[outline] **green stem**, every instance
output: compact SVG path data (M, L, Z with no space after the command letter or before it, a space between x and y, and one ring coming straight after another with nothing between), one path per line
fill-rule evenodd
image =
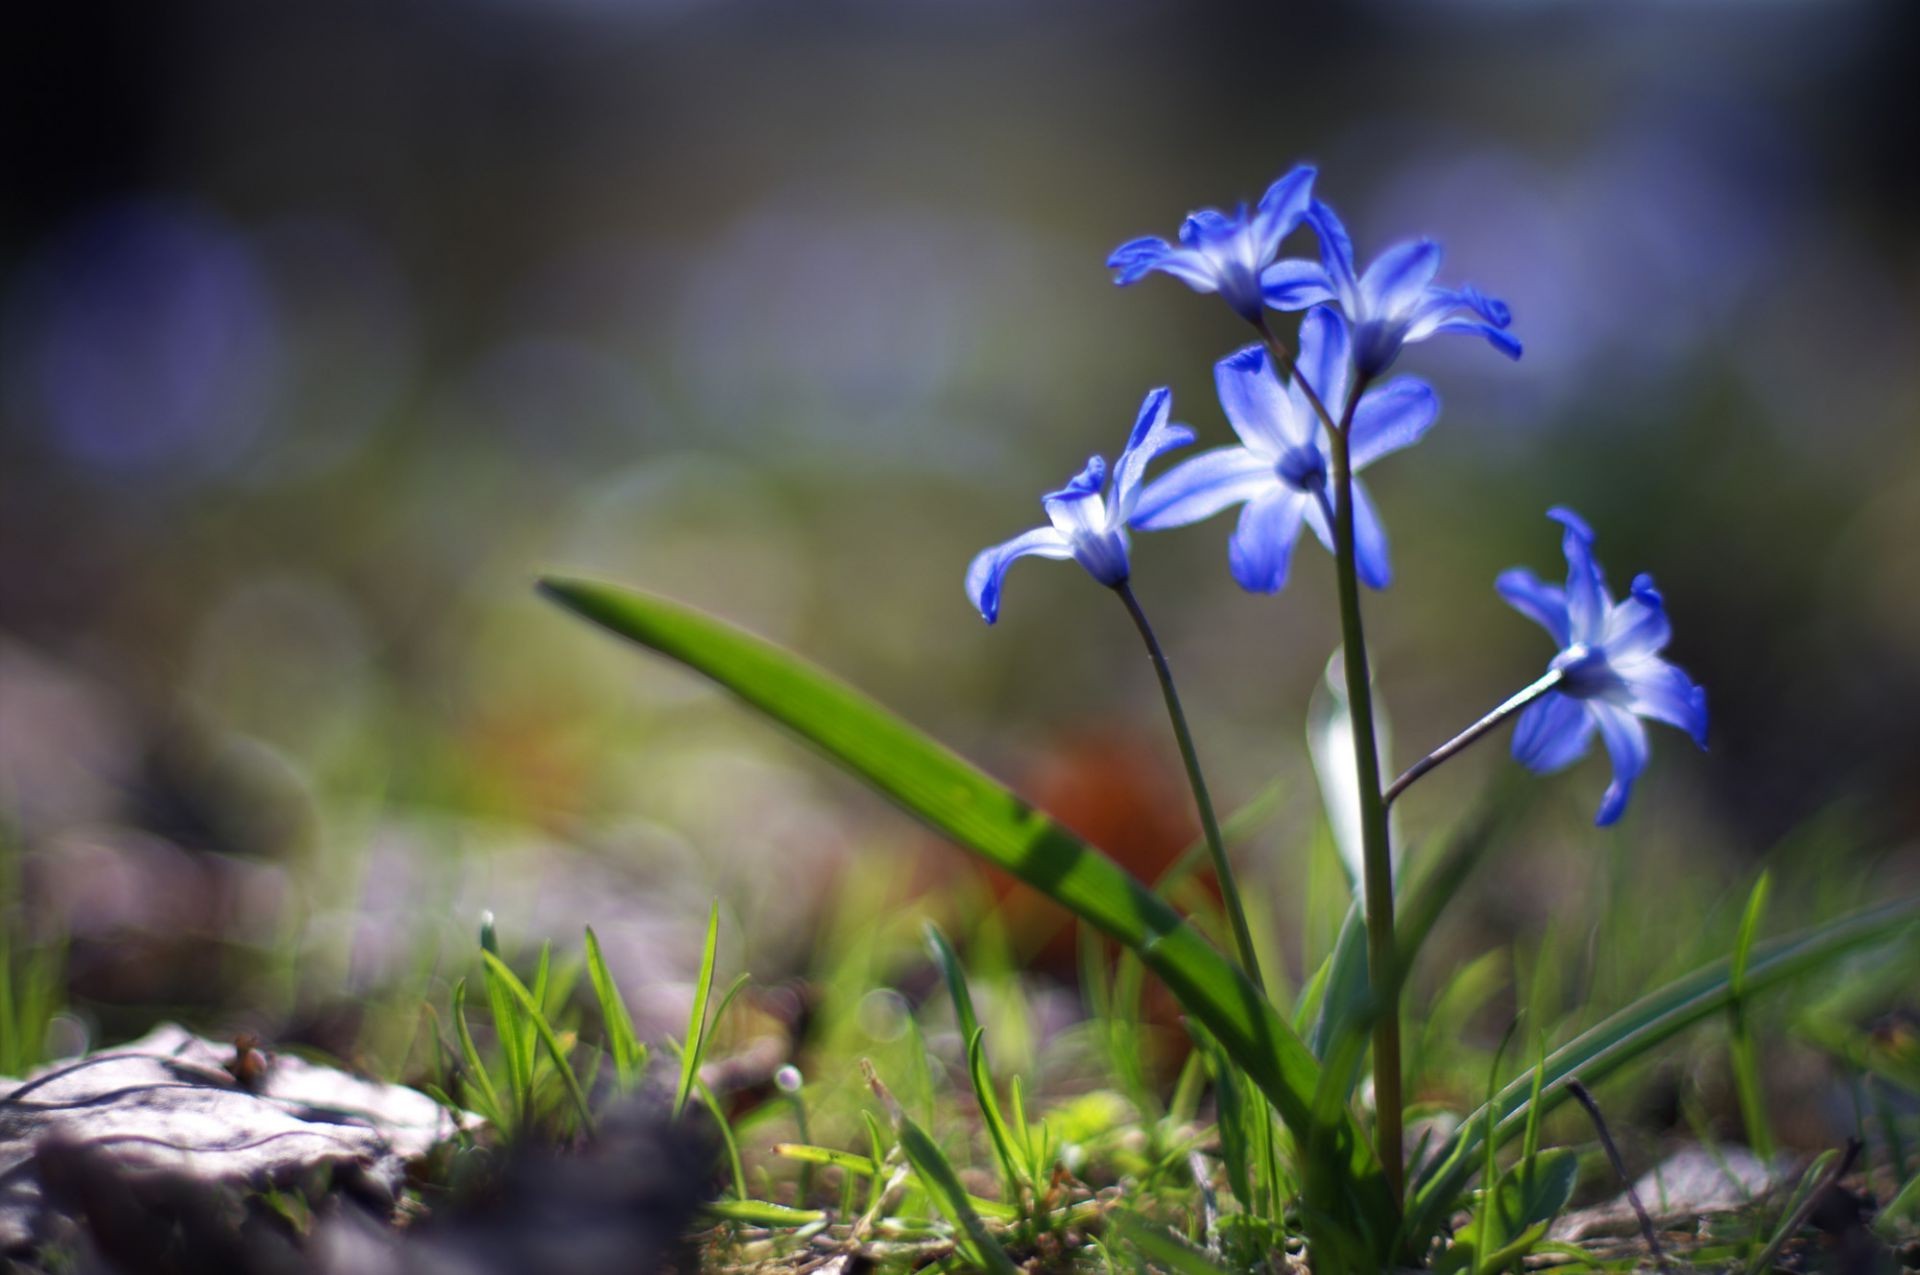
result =
M1190 784L1229 920L1240 961L1250 979L1264 996L1265 988L1245 912L1226 854L1224 842L1182 705L1167 661L1150 624L1127 580L1112 587L1127 609L1142 638L1161 685L1165 703Z
M1560 670L1553 669L1515 694L1456 736L1420 759L1397 778L1385 791L1384 802L1389 806L1408 787L1424 775L1470 746L1510 717L1559 685L1564 678Z
M1396 1202L1404 1201L1403 1101L1399 995L1400 975L1394 939L1394 900L1387 806L1383 798L1369 664L1360 604L1349 436L1353 415L1369 381L1365 375L1356 375L1337 423L1312 385L1299 376L1291 358L1262 317L1257 324L1277 364L1301 385L1328 430L1334 519L1333 524L1344 664L1353 734L1363 850L1363 879L1370 981L1378 999L1372 1031L1376 1152Z

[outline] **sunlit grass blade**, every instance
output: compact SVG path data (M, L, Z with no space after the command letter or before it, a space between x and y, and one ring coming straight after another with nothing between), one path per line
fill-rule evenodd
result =
M863 1177L873 1177L882 1167L871 1157L824 1147L806 1144L780 1143L773 1146L773 1153L780 1157L804 1163L838 1168L845 1172Z
M771 1228L795 1228L818 1224L827 1221L827 1214L816 1210L801 1209L766 1201L738 1199L708 1202L700 1207L702 1212L715 1219Z
M681 1054L681 1065L672 1107L674 1118L680 1117L692 1092L703 1049L707 1022L707 1010L713 982L718 930L718 902L711 905L686 1038Z
M1003 1194L1006 1201L1017 1206L1023 1204L1022 1189L1027 1186L1023 1155L1017 1154L1013 1138L999 1105L984 1055L984 1029L976 1028L968 1042L967 1057L970 1079L1002 1173Z
M526 987L500 959L490 951L483 951L482 955L493 982L502 987L530 1021L539 1041L545 1048L579 1115L582 1130L590 1135L594 1127L594 1118L581 1085L554 1030Z
M952 946L938 926L929 921L924 928L925 937L930 951L943 976L944 982L955 1011L960 1038L970 1042L980 1028L976 1010L964 970Z
M1548 1055L1542 1070L1542 1110L1550 1110L1569 1095L1564 1082L1575 1073L1591 1087L1687 1028L1725 1010L1731 998L1730 961L1719 961L1666 985L1616 1013ZM1805 931L1755 946L1746 969L1744 992L1752 995L1815 969L1861 947L1888 938L1920 918L1920 899L1910 899L1858 911ZM1489 1107L1471 1114L1440 1152L1416 1188L1408 1233L1418 1236L1446 1214L1473 1170L1471 1152L1492 1125L1492 1136L1501 1143L1524 1130L1534 1078L1531 1072L1503 1088Z
M952 1165L931 1138L910 1118L901 1113L896 1115L896 1135L908 1161L934 1204L955 1228L959 1242L978 1267L995 1275L1017 1275L1017 1268L987 1226L962 1185Z
M532 1058L524 1048L521 1016L513 996L491 972L490 967L483 966L483 973L496 1041L505 1071L506 1090L511 1099L516 1126L532 1119ZM498 958L498 944L492 916L490 912L483 917L481 933L482 956Z
M743 1200L748 1198L746 1176L737 1138L725 1110L712 1090L696 1073L694 1083L721 1136L737 1198Z
M500 1102L498 1094L473 1038L465 1013L466 981L462 979L455 983L452 994L452 1017L467 1081L465 1098L469 1106L477 1106L481 1115L502 1132L510 1135L514 1126Z
M608 1048L613 1060L617 1082L622 1091L631 1088L645 1068L646 1049L637 1036L627 1007L605 962L599 942L590 925L585 930L585 945L589 975L600 1011Z
M1163 901L1110 860L1038 812L1001 785L861 694L787 651L694 609L655 596L582 581L548 580L541 586L547 595L590 620L701 672L819 748L831 759L935 830L1010 872L1133 949L1269 1098L1303 1150L1311 1172L1306 1187L1319 1215L1352 1217L1374 1234L1391 1233L1398 1210L1365 1137L1348 1111L1327 1122L1314 1108L1319 1066L1303 1042L1239 972Z

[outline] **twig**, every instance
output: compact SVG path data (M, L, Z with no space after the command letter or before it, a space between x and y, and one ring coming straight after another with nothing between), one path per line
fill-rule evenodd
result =
M1763 1274L1769 1270L1788 1240L1805 1225L1825 1196L1850 1169L1862 1150L1862 1142L1857 1137L1850 1137L1840 1158L1832 1163L1757 1258L1745 1268L1747 1272Z
M1612 1138L1598 1106L1590 1091L1577 1078L1569 1077L1565 1087L1586 1110L1595 1127L1598 1138L1611 1164L1624 1186L1627 1198L1637 1217L1651 1254L1663 1272L1670 1272L1672 1268L1659 1242L1654 1224L1638 1195L1621 1156Z

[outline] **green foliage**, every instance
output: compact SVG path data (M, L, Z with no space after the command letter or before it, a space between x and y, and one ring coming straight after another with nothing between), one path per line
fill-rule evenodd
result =
M1545 1229L1570 1196L1578 1163L1571 1150L1541 1148L1542 1117L1560 1101L1572 1073L1594 1084L1642 1058L1689 1026L1739 1007L1786 981L1896 933L1920 914L1915 901L1869 909L1780 940L1756 940L1766 889L1757 889L1728 958L1666 982L1552 1050L1545 1048L1551 1005L1573 983L1575 951L1551 931L1526 970L1524 997L1541 1043L1535 1062L1426 1153L1404 1218L1393 1205L1352 1110L1382 989L1372 985L1360 912L1353 908L1293 1006L1292 1026L1163 899L989 778L867 699L790 654L722 622L661 598L578 582L548 582L548 595L599 624L709 676L928 825L1049 895L1122 946L1119 970L1112 977L1096 940L1081 939L1092 1044L1135 1105L1139 1141L1104 1150L1131 1175L1142 1198L1097 1243L1106 1259L1165 1269L1231 1269L1303 1232L1319 1269L1368 1271L1429 1250L1450 1214L1465 1205L1471 1220L1438 1255L1450 1273L1492 1275L1547 1247ZM869 1155L784 1143L782 1157L840 1173L843 1217L854 1207L857 1180L869 1186L854 1232L904 1244L950 1238L975 1265L997 1270L1009 1251L1061 1232L1071 1208L1043 1196L1059 1125L1031 1120L1018 1078L1002 1092L988 1065L987 1037L967 973L943 935L931 929L926 938L954 1009L978 1138L935 1138L942 1103L915 1017L907 1016L896 1058L914 1117L888 1098L892 1136L868 1120ZM1399 885L1398 967L1381 974L1396 989L1457 891L1514 816L1514 803L1498 800ZM1165 1099L1140 1063L1139 977L1155 973L1179 999L1198 1049ZM1415 1062L1458 1067L1444 1051L1497 990L1507 958L1494 952L1440 979ZM1172 1171L1190 1157L1202 1081L1212 1081L1219 1160L1235 1209L1216 1205L1203 1167L1184 1180ZM1002 1202L967 1195L948 1154L961 1145L984 1147L1000 1183ZM1146 1205L1191 1210L1196 1186L1205 1215L1184 1214L1209 1240L1199 1248ZM942 1220L931 1233L899 1210L917 1197ZM1524 1143L1516 1162L1503 1170L1496 1152L1516 1137ZM699 1000L711 994L711 929ZM700 1007L688 1033L697 1048L705 1026ZM1276 1139L1268 1104L1288 1133ZM736 1159L736 1195L747 1198Z
M656 596L586 582L547 580L546 594L587 618L711 677L755 708L794 731L905 810L1063 904L1137 953L1272 1103L1302 1150L1304 1184L1317 1227L1336 1226L1365 1244L1381 1245L1392 1233L1397 1210L1365 1138L1348 1110L1320 1101L1320 1066L1304 1043L1244 977L1163 901L1105 857L980 772L870 700L786 651L701 612Z

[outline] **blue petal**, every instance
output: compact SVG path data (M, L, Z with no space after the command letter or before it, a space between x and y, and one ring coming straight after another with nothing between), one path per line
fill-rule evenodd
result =
M1570 642L1592 645L1599 644L1609 606L1609 600L1601 571L1591 552L1594 537L1590 528L1578 515L1562 506L1548 510L1548 516L1564 525L1563 551L1568 564L1567 600Z
M1280 485L1271 463L1243 447L1227 446L1202 453L1182 462L1146 485L1141 491L1128 525L1141 530L1159 530L1187 525L1212 516L1234 504L1242 503Z
M1107 265L1117 271L1114 282L1124 287L1136 282L1150 272L1157 270L1178 278L1196 290L1205 293L1217 290L1217 279L1203 256L1190 249L1174 247L1159 237L1144 237L1123 244L1110 255Z
M1195 434L1185 425L1168 422L1172 394L1168 388L1160 388L1149 392L1143 402L1125 448L1115 466L1112 507L1109 511L1109 522L1117 527L1126 523L1132 513L1140 491L1140 483L1150 462L1168 451L1193 443Z
M1214 243L1238 233L1244 223L1244 208L1238 219L1228 217L1214 209L1202 209L1189 214L1180 227L1178 237L1181 243L1191 248L1197 248L1209 243Z
M1254 343L1217 362L1215 372L1216 388L1223 411L1242 442L1256 453L1273 459L1292 447L1303 445L1313 437L1311 422L1296 421L1294 409L1280 383L1264 346Z
M1008 566L1019 557L1031 555L1054 559L1065 559L1073 556L1065 538L1053 527L1044 527L1031 530L1001 544L982 551L971 562L966 574L966 591L969 599L989 625L997 621L1003 578Z
M1275 594L1285 585L1293 551L1308 498L1290 490L1282 489L1258 497L1247 504L1230 540L1229 551L1230 568L1236 582L1248 592Z
M1582 702L1554 691L1547 693L1523 710L1517 722L1512 743L1512 756L1534 773L1547 774L1569 765L1586 755L1594 728L1594 719Z
M1387 537L1377 511L1363 485L1357 481L1351 483L1354 511L1356 565L1360 579L1376 590L1385 588L1392 581Z
M1671 627L1662 598L1649 574L1641 573L1633 582L1630 597L1609 610L1603 630L1601 643L1609 660L1622 661L1657 654L1671 639Z
M1062 489L1042 496L1042 506L1052 524L1065 538L1077 556L1084 550L1084 542L1103 536L1111 530L1111 519L1101 494L1106 468L1103 458L1097 455L1090 458L1085 468Z
M1370 391L1361 398L1356 410L1350 433L1351 466L1356 472L1383 456L1417 443L1437 419L1440 401L1430 386L1416 378L1401 377Z
M1294 311L1334 301L1336 297L1332 280L1322 264L1302 259L1284 259L1274 263L1262 272L1261 281L1266 305L1284 311Z
M1487 295L1472 285L1464 285L1457 290L1457 295L1462 304L1497 328L1505 328L1511 323L1511 311L1505 302Z
M1625 808L1634 783L1645 767L1649 752L1644 726L1630 711L1609 703L1594 701L1588 705L1599 729L1613 766L1613 778L1603 797L1595 822L1597 826L1607 826L1617 821Z
M1299 165L1273 183L1260 201L1253 223L1253 230L1258 248L1256 260L1262 262L1270 260L1277 252L1281 241L1301 223L1311 202L1311 188L1317 172L1312 166Z
M1628 697L1624 706L1635 714L1675 726L1687 732L1701 749L1707 746L1708 713L1705 691L1676 666L1659 658L1650 658L1615 669L1626 688Z
M1301 323L1295 374L1316 392L1323 406L1336 417L1343 410L1348 390L1351 353L1351 339L1347 322L1335 307L1321 306L1309 311ZM1309 402L1303 400L1296 408L1311 421L1315 416Z
M1443 322L1433 330L1438 333L1477 335L1482 337L1499 352L1516 361L1522 357L1523 347L1520 341L1498 327L1491 324L1469 320L1460 319Z
M1382 253L1370 264L1359 283L1361 305L1367 317L1393 318L1410 314L1424 297L1441 263L1441 249L1435 241L1423 239L1395 245Z
M1500 574L1495 583L1496 589L1509 604L1547 630L1558 646L1563 649L1571 644L1570 627L1565 591L1559 586L1544 583L1531 571L1515 567Z
M1320 244L1323 266L1343 306L1354 307L1358 302L1354 252L1351 239L1342 223L1330 205L1316 198L1309 210L1307 219L1314 229Z
M1098 494L1103 487L1106 471L1106 462L1102 456L1096 454L1091 456L1081 471L1068 481L1064 488L1045 494L1042 501L1083 499L1090 495Z

